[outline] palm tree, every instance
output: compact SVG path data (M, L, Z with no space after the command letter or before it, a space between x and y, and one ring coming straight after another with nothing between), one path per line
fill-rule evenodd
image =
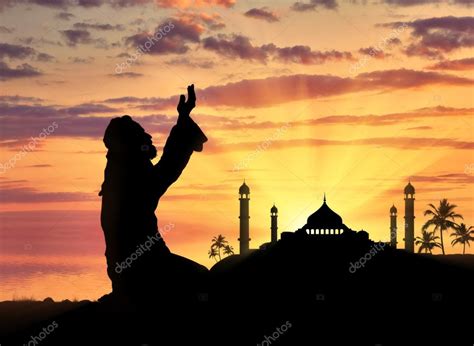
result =
M224 254L230 256L228 255L233 255L234 253L233 247L230 245L225 245L224 248L223 252Z
M463 256L465 253L465 247L466 243L470 248L470 241L474 241L474 237L471 235L474 234L474 227L472 226L471 225L468 229L467 226L463 223L459 224L461 225L456 225L454 228L455 232L450 235L457 238L453 239L451 243L453 246L459 243L459 244L463 244Z
M457 205L449 203L447 199L441 199L438 207L436 207L432 204L429 204L430 209L427 209L424 213L425 216L430 215L432 218L426 222L422 228L422 230L427 230L430 226L434 226L434 233L439 229L440 234L442 253L445 254L443 238L443 232L456 225L455 220L457 218L464 219L461 215L454 212L454 210L457 206Z
M417 253L421 253L424 249L426 254L427 253L432 253L432 248L433 250L436 246L437 247L441 248L441 244L436 240L441 239L437 236L435 236L434 232L429 232L425 230L422 230L422 236L420 237L416 237L415 240L415 244L420 246Z
M215 236L212 240L211 248L213 248L217 250L217 254L219 258L220 261L221 259L221 255L220 253L221 249L225 247L228 243L228 242L223 235L222 236L221 234L216 237Z
M209 258L213 258L217 263L217 259L216 258L218 254L216 249L212 247L211 248L208 252Z

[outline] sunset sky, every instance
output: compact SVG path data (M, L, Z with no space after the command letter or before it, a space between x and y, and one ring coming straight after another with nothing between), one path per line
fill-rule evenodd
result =
M163 237L172 251L211 267L214 261L206 256L213 236L223 233L238 252L238 189L244 179L250 187L250 233L252 249L270 239L270 207L275 203L279 210L279 231L293 231L304 225L307 217L320 206L325 192L329 206L343 217L345 224L355 230L367 230L373 240L389 240L389 208L394 204L398 208L399 246L403 247L403 189L409 178L416 189L415 236L420 235L427 204L446 198L457 205L466 225L474 225L474 104L473 100L474 36L473 0L378 0L368 1L314 0L310 1L190 0L0 0L0 282L0 300L23 297L66 299L94 299L111 290L103 254L105 246L99 218L101 200L98 194L106 161L102 135L111 118L129 113L151 134L160 150L175 120L178 97L192 82L196 85L197 106L192 115L209 139L202 153L195 153L180 179L169 189L156 211L160 227L174 225ZM452 248L446 236L447 253L461 253L462 246Z

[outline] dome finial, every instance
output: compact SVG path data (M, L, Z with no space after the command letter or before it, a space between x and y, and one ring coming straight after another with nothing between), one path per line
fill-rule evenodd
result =
M323 202L326 203L326 195L324 192L324 195Z

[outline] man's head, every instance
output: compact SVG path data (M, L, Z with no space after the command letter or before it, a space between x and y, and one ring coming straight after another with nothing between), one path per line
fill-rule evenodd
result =
M152 159L156 157L157 151L155 147L152 143L152 137L136 122L130 117L130 116L127 115L115 118L111 120L105 132L103 141L110 153L116 154L119 156L142 156L147 159Z

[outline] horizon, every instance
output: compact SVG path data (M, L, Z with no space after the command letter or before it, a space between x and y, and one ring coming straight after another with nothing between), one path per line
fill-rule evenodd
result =
M473 54L471 7L463 2L381 0L376 3L331 1L260 1L256 3L229 0L183 1L142 1L114 2L103 0L83 4L69 1L10 0L0 5L0 141L0 274L3 280L0 301L14 297L95 299L111 290L106 268L104 236L100 224L101 199L98 195L104 176L106 149L101 139L111 118L128 114L153 136L159 158L166 138L177 117L176 106L188 83L196 86L197 105L191 115L209 139L202 152L194 153L182 175L163 196L156 212L160 229L173 225L163 236L171 251L210 267L216 262L207 255L213 237L222 233L238 253L239 221L238 190L244 179L250 188L250 248L255 248L270 240L270 209L274 203L278 208L278 233L296 230L306 224L306 218L321 206L324 193L329 207L341 216L348 228L367 231L374 242L390 240L390 207L394 204L398 210L398 249L403 247L404 186L410 181L415 187L415 236L420 236L429 202L437 205L443 197L456 205L467 226L474 225ZM451 231L445 233L446 254L462 254L462 246L451 246ZM466 254L474 254L474 250L466 246Z

